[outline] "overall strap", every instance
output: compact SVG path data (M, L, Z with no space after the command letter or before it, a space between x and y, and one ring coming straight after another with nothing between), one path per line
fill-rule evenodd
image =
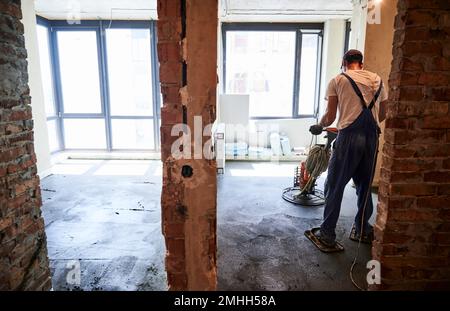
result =
M383 81L381 79L380 84L380 85L376 93L375 93L374 97L368 107L370 109L372 109L379 97L380 96L383 85Z
M348 79L357 96L360 98L363 109L369 108L367 109L371 110L373 108L381 92L383 86L383 82L381 80L380 85L374 97L369 105L367 106L364 98L359 88L356 83L350 76L345 73L340 73Z
M365 100L359 88L356 83L350 76L345 73L340 73L348 79L356 94L360 99L361 100L361 104L363 108L364 109L368 108L367 107Z

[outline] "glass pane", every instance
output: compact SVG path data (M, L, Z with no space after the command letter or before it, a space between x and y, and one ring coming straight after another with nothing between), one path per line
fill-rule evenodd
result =
M147 29L106 29L106 35L108 66L110 97L111 115L145 116L149 116L153 115L152 96L151 62L150 43L150 31Z
M57 131L57 125L56 120L48 120L47 123L48 134L49 142L50 152L58 151L60 148L58 140Z
M236 94L250 94L250 116L288 117L292 116L295 52L296 32L258 31L228 31L226 37L227 42L226 61L226 87L227 93Z
M48 28L41 25L37 25L37 29L38 45L40 61L41 75L42 82L44 95L44 102L46 114L48 116L55 116L55 106L53 89L52 78L52 69L50 61L50 56Z
M158 134L157 139L156 147L159 149L161 148L161 131L159 130ZM161 117L158 117L158 121L157 128L159 129L161 128Z
M145 119L146 120L111 119L112 129L112 144L114 149L154 149L154 137L153 120Z
M302 37L301 62L299 100L299 109L298 113L301 115L314 115L314 110L316 95L317 62L318 52L318 42L319 38L317 34L303 34Z
M68 149L106 149L105 124L104 119L65 119L64 122L65 147Z
M98 57L96 31L58 31L57 33L61 78L61 84L64 109L64 113L101 113L101 102L99 80Z

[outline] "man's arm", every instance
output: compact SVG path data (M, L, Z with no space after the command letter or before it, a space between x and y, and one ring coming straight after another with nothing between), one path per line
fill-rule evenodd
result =
M387 100L385 100L381 102L379 108L379 112L378 116L379 120L380 123L384 121L386 118L386 112Z
M328 103L326 111L324 115L323 115L319 124L324 127L328 127L329 126L335 121L337 112L338 98L337 96L329 96L328 99Z

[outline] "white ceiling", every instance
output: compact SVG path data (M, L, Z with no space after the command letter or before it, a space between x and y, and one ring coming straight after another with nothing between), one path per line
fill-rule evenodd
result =
M112 19L135 20L143 20L156 19L157 15L157 7L156 0L35 0L35 8L37 14L49 19L67 19L71 20L76 19L103 19L108 20Z
M352 0L220 0L220 16L223 21L277 21L310 20L323 20L333 18L346 18L351 16L352 12ZM107 20L114 19L129 19L140 20L157 19L157 0L35 0L35 6L37 14L50 19L103 19Z
M323 20L335 18L347 18L352 16L352 0L221 0L221 19L227 21L276 21Z
M231 13L236 13L250 11L259 13L270 12L282 12L286 14L300 12L325 12L348 11L352 10L352 0L222 0L223 6Z

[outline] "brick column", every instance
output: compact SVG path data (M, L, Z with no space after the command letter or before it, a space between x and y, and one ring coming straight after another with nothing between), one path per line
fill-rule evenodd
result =
M203 148L209 139L210 133L206 133L200 145L195 148L194 135L202 135L203 128L215 120L216 91L217 77L217 33L218 11L217 0L159 0L158 5L158 50L160 65L160 79L163 98L161 136L163 169L162 214L162 226L167 248L166 267L170 290L212 290L216 288L216 172L215 161L203 157L194 159L176 159L171 153L172 145L180 136L170 136L174 124L186 124L191 130L191 156ZM201 117L200 126L194 127L194 117Z
M20 0L1 0L0 5L0 290L47 290L51 288L50 274L47 253L43 219L41 215L41 197L37 173L33 137L33 125L30 102L25 44L24 43L21 7Z
M392 69L390 76L390 101L386 123L385 138L379 193L378 215L375 229L376 239L373 248L373 257L381 262L382 289L450 289L450 112L449 108L450 94L450 2L446 0L399 0L395 27Z

